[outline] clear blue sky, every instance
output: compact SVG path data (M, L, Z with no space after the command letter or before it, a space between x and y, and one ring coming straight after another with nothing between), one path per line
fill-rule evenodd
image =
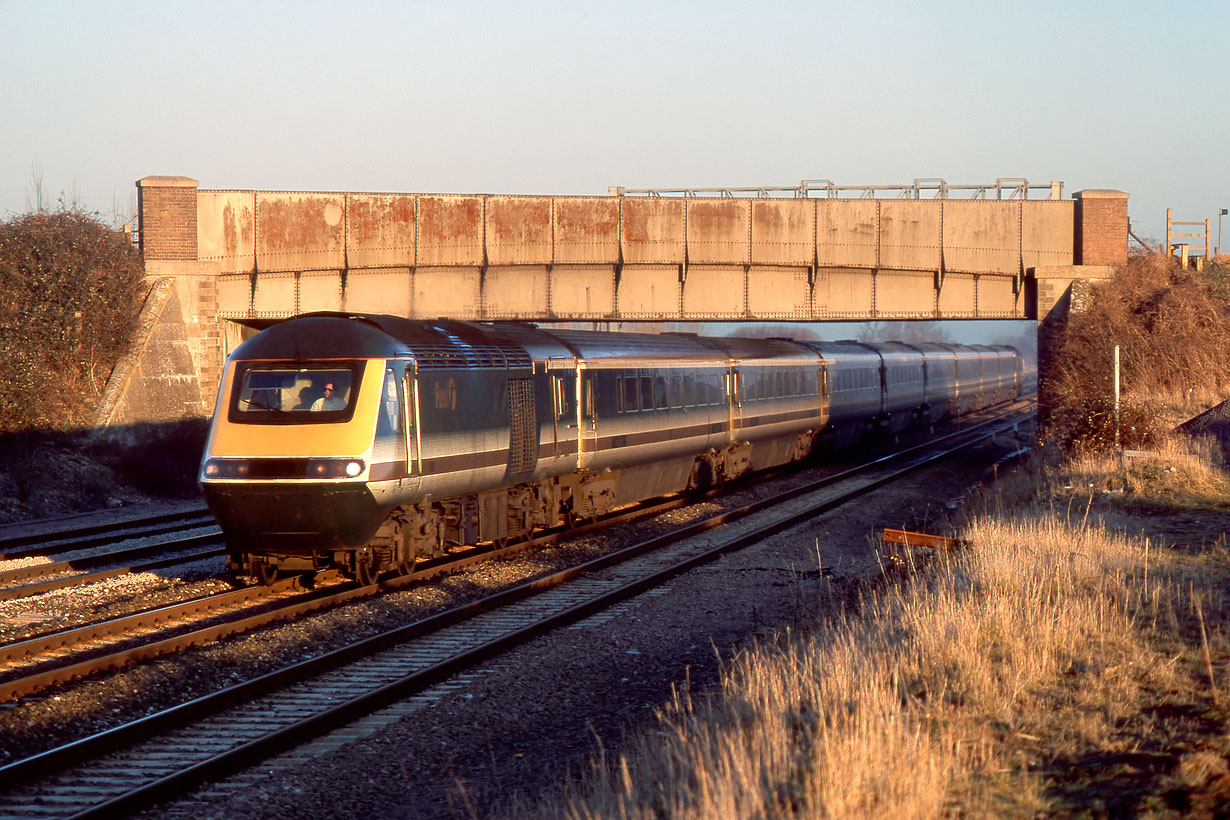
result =
M1182 220L1213 219L1230 201L1230 8L1225 0L1164 3L1086 1L802 2L464 2L76 2L0 0L0 219L28 210L35 173L54 202L61 193L103 213L134 206L134 180L153 173L192 176L205 188L605 194L610 184L631 187L792 185L804 178L827 178L839 184L897 184L935 176L953 183L990 183L1000 176L1065 182L1064 196L1088 187L1128 191L1132 221L1139 234L1162 239L1167 206Z

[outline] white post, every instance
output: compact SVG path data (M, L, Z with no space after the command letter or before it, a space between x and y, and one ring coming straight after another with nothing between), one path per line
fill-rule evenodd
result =
M1120 444L1120 345L1114 345L1114 424L1115 448L1119 450Z

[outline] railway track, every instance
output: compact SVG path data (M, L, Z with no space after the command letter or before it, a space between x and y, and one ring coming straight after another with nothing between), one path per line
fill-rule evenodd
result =
M310 580L311 591L303 593L302 578L286 578L271 586L242 588L148 609L94 623L29 637L0 646L0 703L13 701L75 680L98 676L137 663L146 662L312 613L414 585L444 573L458 571L479 562L508 557L527 550L540 549L563 538L572 538L636 517L657 513L690 503L696 499L676 498L644 504L592 524L562 532L549 532L513 546L472 548L418 566L414 572L365 588L346 583L336 571L323 571ZM221 554L220 548L182 557L167 558L147 566L159 566ZM68 585L74 579L60 579L45 586ZM104 577L124 571L118 568L98 574ZM822 479L812 486L820 486L836 479Z
M25 566L0 572L0 601L15 600L75 586L81 586L124 575L149 571L225 555L222 534L214 526L209 533L128 549L111 551L72 559Z
M53 519L37 523L49 528L33 532L29 531L30 525L11 525L0 530L0 561L93 548L123 541L174 533L197 526L213 526L214 519L207 509L202 506L188 509L106 523L67 523ZM12 529L20 532L7 534Z
M102 816L132 809L250 764L412 693L539 634L622 601L692 567L826 511L966 447L989 434L986 429L953 433L946 449L918 447L782 493L706 519L605 556L368 639L163 712L0 769L0 783L26 782L50 772L56 774L0 795L0 814L17 816L40 807L34 816ZM403 578L387 582L395 587L411 581Z
M637 506L634 510L562 532L551 532L511 546L471 548L444 558L422 563L411 573L363 588L347 581L335 570L321 571L306 581L303 577L287 577L267 586L252 586L196 598L62 630L37 635L0 646L0 703L16 700L71 681L94 676L158 658L322 610L409 587L447 572L455 572L482 561L499 559L607 527L619 520L661 512L690 502L679 498ZM145 565L149 567L168 565L189 559L175 557ZM194 555L192 560L221 554L222 550L208 550ZM200 620L216 615L216 622L202 625Z

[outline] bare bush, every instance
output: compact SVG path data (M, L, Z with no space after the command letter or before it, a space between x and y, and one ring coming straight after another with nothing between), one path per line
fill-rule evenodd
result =
M1115 441L1113 402L1113 347L1120 346L1123 402L1119 417L1120 444L1131 447L1149 447L1173 423L1158 396L1223 395L1230 383L1230 372L1224 365L1230 358L1230 306L1219 270L1201 272L1183 269L1169 258L1152 254L1135 256L1112 280L1095 286L1085 310L1072 315L1053 368L1042 386L1042 403L1051 409L1046 435L1069 449L1105 449Z
M140 257L122 232L112 230L90 215L75 211L31 213L0 224L0 379L8 388L0 394L0 434L27 430L58 430L88 425L115 362L127 346L137 318L144 272Z

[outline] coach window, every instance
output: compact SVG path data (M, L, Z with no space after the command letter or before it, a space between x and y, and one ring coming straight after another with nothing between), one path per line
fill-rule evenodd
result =
M669 406L677 408L682 407L683 403L681 397L681 378L677 373L670 376L668 384L668 402Z
M695 393L695 382L693 374L685 374L682 378L682 402L684 406L693 406L697 403Z
M654 406L653 381L651 377L645 376L640 377L640 406L642 410L652 410Z
M654 378L654 405L655 409L666 409L669 405L667 391L667 380L663 377L659 376Z
M620 379L621 385L620 393L621 399L621 405L619 409L623 412L633 412L638 409L637 396L637 389L638 379L635 377L624 377Z

